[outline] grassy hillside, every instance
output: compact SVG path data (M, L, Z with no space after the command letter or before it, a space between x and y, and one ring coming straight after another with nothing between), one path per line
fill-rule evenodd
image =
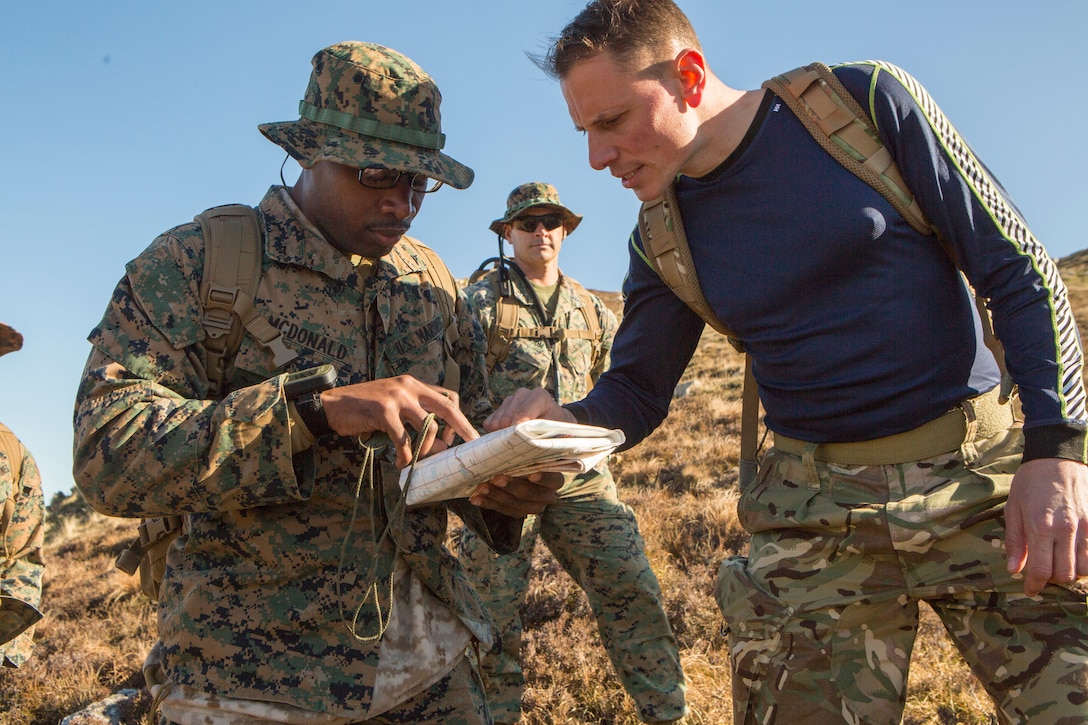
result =
M735 517L741 359L719 336L709 333L685 377L686 395L674 401L667 423L634 450L615 456L613 466L623 499L636 510L651 559L665 592L666 609L681 644L682 659L689 681L690 725L719 725L732 723L728 658L717 609L710 594L717 565L724 557L745 552L746 536ZM22 669L0 673L0 725L56 725L61 718L113 693L142 687L140 665L155 635L152 606L140 596L136 580L115 570L112 562L132 537L132 522L94 515L75 497L51 501L43 604L45 617L36 630L37 653ZM634 710L612 672L599 641L586 598L542 547L538 547L526 612L525 659L529 676L528 705L524 722L530 725L590 723L636 724ZM961 663L934 615L926 607L914 656L915 667L911 675L905 723L994 723L990 702ZM1088 255L1075 255L1062 265L1074 307L1088 323ZM146 695L136 695L123 716L126 723L141 723L150 704ZM619 307L618 295L608 294L611 303Z

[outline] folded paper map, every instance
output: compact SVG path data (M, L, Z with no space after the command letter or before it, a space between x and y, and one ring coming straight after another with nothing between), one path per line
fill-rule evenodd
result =
M414 505L470 496L478 485L499 475L524 476L537 471L583 473L593 469L626 439L622 431L584 425L544 420L531 420L480 437L418 461L415 466L402 469L400 480L402 491L407 484L406 504Z

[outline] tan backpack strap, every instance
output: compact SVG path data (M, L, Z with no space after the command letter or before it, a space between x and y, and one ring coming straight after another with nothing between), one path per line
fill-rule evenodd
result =
M201 292L204 309L202 321L206 336L207 366L211 397L222 397L245 331L273 353L275 366L280 367L296 357L297 353L286 347L281 333L255 309L254 300L262 271L262 238L258 216L254 209L245 205L227 205L207 210L196 217L202 228L205 242L205 256Z
M890 153L881 140L874 122L826 64L812 63L772 78L762 85L778 95L790 108L814 138L841 164L882 194L914 229L923 234L931 234L933 230L902 176Z
M574 289L581 303L580 309L587 325L586 330L569 330L568 337L583 339L599 339L602 330L596 311L596 307L593 297L585 287L575 280L564 277ZM587 333L585 335L573 333Z
M518 327L519 310L520 306L516 299L505 297L502 293L499 283L499 277L496 273L493 281L496 302L493 319L487 334L488 346L486 365L489 372L493 370L496 364L505 359L514 338L523 336L522 329Z
M435 252L420 241L406 235L401 240L425 261L425 274L430 283L435 289L445 325L443 336L445 357L443 387L457 392L460 388L460 369L455 354L456 345L460 338L458 313L460 309L459 288L455 279L445 264Z
M698 281L680 216L674 186L670 184L663 197L643 203L639 216L639 229L644 248L651 260L655 269L669 288L689 307L714 329L735 341L739 339L717 317L706 301Z
M21 443L12 431L5 425L0 422L0 452L4 453L12 470L13 488L19 485L22 476L23 454L23 448Z
M569 330L568 338L587 339L592 340L592 355L590 369L586 376L586 391L592 390L595 385L592 374L602 356L601 333L602 329L593 296L585 287L575 280L567 278L569 282L574 289L580 301L580 309L587 325L585 330Z
M510 332L508 337L513 338L547 339L559 341L574 339L580 339L593 340L599 338L599 331L596 335L592 330L582 329L569 329L552 325L551 326L519 327ZM508 303L504 307L508 308L515 307Z
M755 381L752 369L752 359L750 354L744 354L745 368L742 389L741 436L739 469L739 482L743 488L754 481L758 470L758 462L757 458L759 447L759 416L760 402L758 394L758 386Z
M696 276L676 198L674 186L670 184L664 197L643 203L639 217L639 229L645 252L653 261L654 269L673 292L714 329L727 337L732 345L740 352L744 352L743 345L738 336L726 327L713 312L702 293ZM740 483L743 487L754 481L758 466L757 457L758 453L759 407L758 387L753 377L751 356L745 353L745 372L742 393Z
M644 249L652 261L652 266L669 288L690 308L715 330L724 335L737 350L743 352L743 342L717 316L706 301L698 281L679 210L674 185L669 185L664 196L641 204L639 216L639 230Z

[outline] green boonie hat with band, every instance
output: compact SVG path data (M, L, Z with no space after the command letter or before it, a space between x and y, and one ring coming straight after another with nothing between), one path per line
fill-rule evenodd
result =
M582 220L582 215L575 214L560 202L558 192L553 185L541 182L530 182L517 187L508 195L506 213L504 217L494 220L489 227L495 234L502 235L504 225L508 224L524 211L532 207L542 206L552 208L561 214L564 220L564 226L567 234L572 233Z
M300 118L296 121L261 124L258 129L270 140L283 148L306 169L323 160L358 168L377 165L406 172L423 174L459 189L467 188L473 181L474 171L441 152L445 142L439 111L442 96L432 78L407 57L387 47L372 43L350 41L333 45L318 52L312 59L313 70L304 97L299 106Z

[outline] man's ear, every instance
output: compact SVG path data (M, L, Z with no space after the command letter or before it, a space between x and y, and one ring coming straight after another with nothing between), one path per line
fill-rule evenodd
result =
M677 55L674 61L674 70L680 82L681 97L692 109L700 105L707 80L707 73L705 60L701 52L692 48L686 48Z

